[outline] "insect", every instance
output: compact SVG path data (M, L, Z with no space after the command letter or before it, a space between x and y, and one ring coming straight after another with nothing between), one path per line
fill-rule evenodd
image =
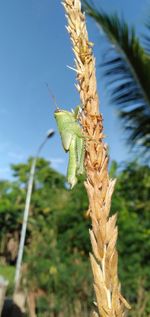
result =
M80 125L78 121L78 117L81 110L80 106L77 106L72 112L57 108L54 114L58 128L60 134L63 147L66 152L69 152L69 159L67 173L67 180L70 185L71 189L74 187L77 182L78 178L78 175L83 174L84 174L84 165L85 147L85 143L84 138Z

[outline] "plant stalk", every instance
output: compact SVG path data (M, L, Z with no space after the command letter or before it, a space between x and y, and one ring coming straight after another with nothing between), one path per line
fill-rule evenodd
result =
M115 180L110 179L108 173L108 153L106 144L103 141L103 121L102 116L99 112L99 101L97 91L95 68L95 60L92 51L93 43L89 42L85 19L85 15L81 11L81 4L80 0L64 0L62 3L65 9L68 22L67 28L72 42L75 59L75 68L77 76L77 82L76 87L80 95L81 103L83 106L80 120L85 138L86 146L85 161L86 177L85 185L89 200L89 214L91 218L92 228L90 231L90 236L93 252L90 256L94 280L94 287L96 298L96 307L93 316L106 317L121 317L125 315L125 308L130 308L130 306L121 294L120 283L118 277L118 255L116 249L116 244L118 233L116 223L117 215L110 216L111 199L115 184Z

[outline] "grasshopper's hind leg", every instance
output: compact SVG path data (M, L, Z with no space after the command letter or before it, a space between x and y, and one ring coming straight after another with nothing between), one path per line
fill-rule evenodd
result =
M78 175L83 174L84 174L85 168L84 170L84 165L85 149L85 143L84 138L78 137L76 139L76 146L77 162L77 173Z
M77 170L77 165L76 148L76 137L73 137L69 148L69 158L67 174L67 180L71 187L71 189L74 187L77 182L77 176L76 178Z

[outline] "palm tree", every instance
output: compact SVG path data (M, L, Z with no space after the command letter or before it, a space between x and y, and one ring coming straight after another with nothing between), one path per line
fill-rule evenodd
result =
M111 102L117 106L119 110L119 115L123 121L123 124L128 134L130 143L134 148L142 150L142 154L144 153L145 159L150 153L150 77L150 37L146 36L144 37L145 43L145 47L141 45L140 41L136 35L134 28L130 28L125 21L116 14L112 15L109 15L95 8L93 4L83 0L83 8L86 13L95 20L98 26L100 26L104 32L110 44L109 51L104 57L104 62L102 66L104 70L104 75L106 76L107 84L110 89ZM148 31L150 31L150 19L146 25Z

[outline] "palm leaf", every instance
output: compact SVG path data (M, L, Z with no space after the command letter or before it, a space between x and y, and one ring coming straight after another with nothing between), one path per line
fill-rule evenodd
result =
M92 17L96 21L97 25L101 27L105 33L111 45L108 52L103 57L104 62L102 66L104 70L104 74L107 79L107 85L111 93L111 101L119 107L119 114L124 122L124 126L128 132L129 138L132 145L140 145L144 150L150 148L150 57L147 51L144 50L135 34L134 28L129 28L127 24L124 20L119 18L116 14L112 15L108 15L102 11L98 11L94 6L83 0L84 4L84 9L88 15Z
M150 54L150 16L149 16L145 24L146 30L145 34L143 35L144 41L144 45L145 51L148 53L146 54Z

